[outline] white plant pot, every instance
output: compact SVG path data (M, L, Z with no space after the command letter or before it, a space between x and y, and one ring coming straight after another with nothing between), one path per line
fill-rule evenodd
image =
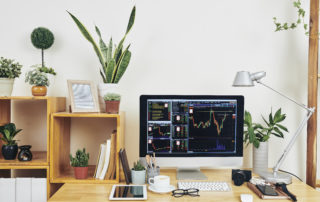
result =
M253 145L253 172L257 174L259 174L262 172L263 172L267 171L268 167L268 142L260 142L260 144L259 148L255 148Z
M137 185L145 184L146 174L146 170L139 171L131 170L131 176L133 185L134 184L139 184Z
M101 112L105 112L105 102L103 98L105 94L110 93L120 93L118 92L119 90L119 84L111 83L100 83L99 85L98 83L98 88L99 100L100 110Z
M14 79L4 78L0 78L0 96L11 96L12 90L13 89Z

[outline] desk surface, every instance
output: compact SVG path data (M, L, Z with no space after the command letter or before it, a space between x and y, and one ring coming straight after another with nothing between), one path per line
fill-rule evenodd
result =
M148 201L156 201L160 202L167 201L222 201L226 202L233 201L240 201L240 194L252 194L255 201L263 201L251 191L245 184L239 187L233 185L231 178L231 170L202 170L205 175L208 176L209 180L216 181L225 181L231 184L232 188L232 192L200 192L200 197L195 197L185 196L178 198L173 197L169 194L156 194L152 192L148 191ZM73 201L82 202L104 202L108 200L112 185L98 184L65 184L52 196L49 202L75 202ZM298 201L306 201L310 202L315 201L320 201L320 192L302 182L296 179L293 179L293 184L289 185L288 189L297 196ZM161 174L170 176L172 185L177 185L176 176L176 170L161 170ZM287 202L290 200L282 200Z

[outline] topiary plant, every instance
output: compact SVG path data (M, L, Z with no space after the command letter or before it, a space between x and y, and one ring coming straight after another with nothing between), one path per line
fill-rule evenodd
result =
M47 76L44 72L40 72L38 69L34 69L26 73L25 83L26 82L27 84L27 81L30 85L37 86L49 86L49 80Z
M73 158L71 154L70 155L70 162L72 167L88 167L89 153L86 153L86 151L84 147L82 151L78 149L74 158Z
M31 34L31 41L35 48L41 49L42 61L42 67L45 67L44 60L44 50L49 48L53 45L54 41L54 36L52 32L48 29L43 27L39 27L35 29L34 29L32 33Z
M1 139L4 141L5 145L11 146L12 145L17 145L16 140L14 140L14 137L23 129L16 129L16 127L14 123L10 123L3 126L0 126L0 133L1 133L3 137Z
M146 169L145 168L141 163L139 160L136 162L134 162L133 170L137 171L141 171Z
M104 95L104 100L107 101L120 101L121 97L121 95L116 93L106 93L108 94Z
M17 62L15 63L13 59L8 59L1 57L0 60L0 78L9 78L11 79L16 78L20 76L21 72L22 65L21 65Z

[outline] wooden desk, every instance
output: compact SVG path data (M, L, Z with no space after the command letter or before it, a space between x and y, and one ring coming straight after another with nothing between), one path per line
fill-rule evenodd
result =
M152 192L148 191L148 201L155 201L159 202L168 201L221 201L225 202L234 201L240 201L240 194L252 194L255 201L263 201L255 195L245 184L239 187L233 185L231 178L231 170L203 170L203 173L208 176L209 180L218 181L226 181L232 185L232 192L200 192L200 197L196 197L184 196L180 198L173 197L169 194L156 194ZM48 202L75 202L73 201L82 202L104 202L108 201L108 200L112 185L90 184L65 184L52 197ZM302 201L313 202L320 201L320 192L294 178L292 184L288 186L289 191L290 191L296 195L299 202ZM177 186L176 174L175 170L161 170L161 174L170 176L171 180L171 184ZM282 200L287 202L290 200Z

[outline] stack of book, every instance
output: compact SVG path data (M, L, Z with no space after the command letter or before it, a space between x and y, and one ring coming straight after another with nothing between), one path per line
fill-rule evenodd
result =
M111 138L106 141L106 143L101 144L99 154L97 159L96 170L95 168L94 178L102 180L108 180L115 179L116 171L116 134L117 136L116 131L112 131Z

